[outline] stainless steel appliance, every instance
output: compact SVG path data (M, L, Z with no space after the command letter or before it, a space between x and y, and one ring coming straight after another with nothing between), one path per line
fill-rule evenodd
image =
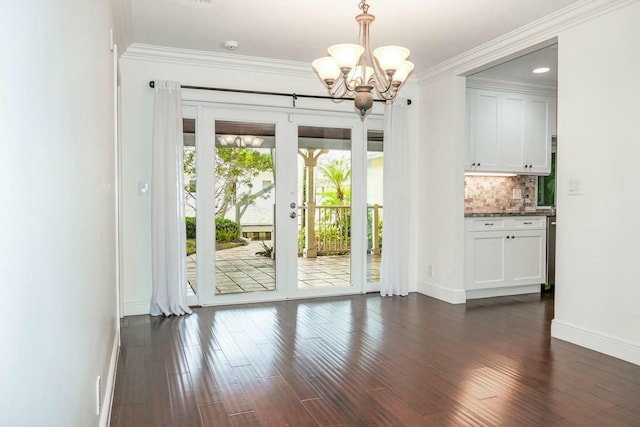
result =
M556 216L547 216L547 242L546 240L547 247L546 253L547 277L545 289L549 290L548 289L555 286L555 272L556 250Z

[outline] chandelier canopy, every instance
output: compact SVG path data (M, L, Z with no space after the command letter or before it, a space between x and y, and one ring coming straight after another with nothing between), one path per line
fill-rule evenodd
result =
M372 50L370 39L370 25L375 20L375 16L368 13L369 5L363 0L359 4L362 13L356 16L356 21L359 26L359 34L360 44L338 44L330 46L328 50L330 56L319 58L312 62L313 67L327 87L330 95L335 98L342 98L354 96L354 105L363 117L371 108L373 104L373 93L374 87L380 98L387 100L395 99L399 88L414 68L414 64L406 59L411 55L409 49L399 46L385 46Z

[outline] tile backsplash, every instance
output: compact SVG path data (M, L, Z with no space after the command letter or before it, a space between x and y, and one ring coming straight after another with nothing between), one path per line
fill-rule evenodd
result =
M478 213L509 213L536 211L537 187L537 177L532 176L499 177L487 176L465 176L465 214ZM514 190L520 190L521 195L521 199L514 199Z

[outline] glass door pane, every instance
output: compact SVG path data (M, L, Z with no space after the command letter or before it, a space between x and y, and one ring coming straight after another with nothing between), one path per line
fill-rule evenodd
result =
M275 235L276 172L275 167L275 124L238 121L216 120L215 125L215 251L215 295L241 294L276 290Z
M196 217L197 195L196 170L196 120L191 118L183 118L183 173L184 205L186 236L186 257L187 279L188 283L187 292L187 299L190 300L198 294L196 264Z
M382 246L383 204L383 178L384 164L383 141L383 130L367 130L367 164L366 168L367 180L367 246L366 256L367 258L366 267L367 283L380 283L380 265Z
M352 131L348 128L309 126L298 126L298 133L298 230L298 289L342 288L351 286L351 169Z

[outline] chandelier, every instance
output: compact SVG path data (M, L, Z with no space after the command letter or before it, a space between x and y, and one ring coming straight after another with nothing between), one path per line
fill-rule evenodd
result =
M265 139L250 135L219 135L218 140L222 146L252 147L260 147L264 140Z
M363 117L373 105L373 89L383 100L391 100L395 98L399 88L414 68L414 64L407 59L410 53L409 49L398 46L383 46L372 51L370 40L370 25L375 20L375 16L368 13L369 5L363 0L359 4L362 13L356 16L356 21L359 26L359 36L360 44L337 44L329 47L328 52L331 56L319 58L312 62L313 67L327 87L332 98L342 98L354 96L354 105Z

